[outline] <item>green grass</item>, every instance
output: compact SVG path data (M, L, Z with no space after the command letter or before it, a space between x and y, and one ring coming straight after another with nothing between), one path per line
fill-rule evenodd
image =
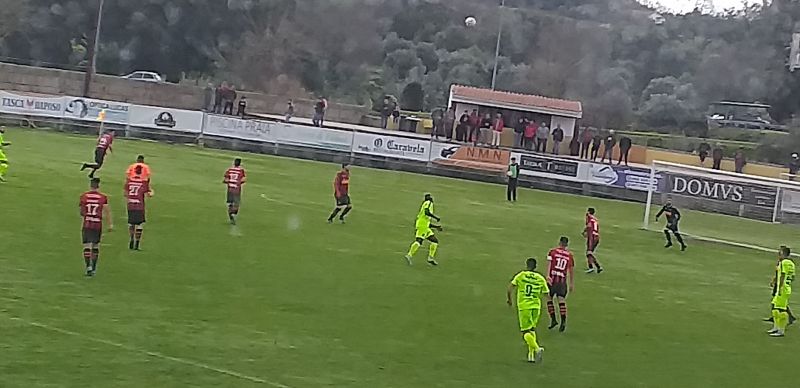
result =
M352 192L355 208L347 225L327 225L324 221L332 205L331 184L336 165L245 154L248 176L239 228L233 230L226 222L221 175L233 157L232 153L134 141L118 141L101 174L105 192L111 196L117 230L104 236L98 277L84 279L76 201L88 182L76 164L92 155L93 138L12 129L5 137L14 144L7 151L12 164L8 183L0 185L2 216L0 260L0 387L253 387L264 386L313 387L495 387L532 386L607 387L757 387L793 384L800 333L793 329L785 339L768 338L761 318L767 314L773 258L770 254L695 242L686 253L663 249L660 234L640 231L642 205L553 193L523 190L515 207L502 202L504 187L428 176L353 168ZM580 240L584 208L597 206L603 238L598 256L608 269L601 276L580 275L569 303L570 327L564 335L541 330L540 341L547 348L544 365L527 365L514 311L505 306L505 285L530 254L541 258L563 233L573 238L576 256L583 257ZM124 169L139 152L145 154L153 170L156 195L150 202L142 252L128 252L121 187ZM425 191L433 192L446 230L440 234L439 268L426 268L421 251L413 268L401 259L413 236L412 222ZM702 223L728 237L793 243L794 229L686 211L685 224Z

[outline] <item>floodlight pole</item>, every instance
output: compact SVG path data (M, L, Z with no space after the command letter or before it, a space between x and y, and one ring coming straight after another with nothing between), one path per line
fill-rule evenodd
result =
M91 43L89 46L87 54L87 63L84 80L83 91L83 97L89 97L92 79L96 71L96 54L97 54L100 37L100 33L105 0L99 0L99 3L95 23L94 35Z
M499 18L499 23L496 45L496 49L494 59L494 63L491 84L491 89L495 90L499 56L500 52L502 32L503 30L503 10L505 6L505 0L501 0L500 8L498 12Z

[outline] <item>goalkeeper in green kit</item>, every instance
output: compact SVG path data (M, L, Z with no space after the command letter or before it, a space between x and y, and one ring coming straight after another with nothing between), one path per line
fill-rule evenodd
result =
M425 240L429 240L429 253L427 263L436 267L438 263L435 259L436 252L439 244L438 240L434 234L433 229L441 231L442 229L440 225L432 223L432 219L440 223L440 218L434 214L434 209L433 198L431 194L425 194L424 200L418 213L415 225L415 239L405 257L408 265L413 265L412 258Z

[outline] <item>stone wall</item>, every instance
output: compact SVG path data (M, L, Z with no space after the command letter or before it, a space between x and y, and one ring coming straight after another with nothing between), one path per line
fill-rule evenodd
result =
M203 104L203 89L199 87L180 85L168 83L159 84L128 80L116 76L98 75L93 78L91 97L139 104L197 110L201 109ZM81 96L83 91L84 73L79 72L0 63L0 90L16 91L45 94ZM252 112L278 114L284 114L288 97L258 93L242 92L248 98L248 110ZM339 104L330 101L326 119L345 123L360 124L362 117L369 111L366 107L354 105ZM312 117L314 101L305 99L294 99L297 117Z

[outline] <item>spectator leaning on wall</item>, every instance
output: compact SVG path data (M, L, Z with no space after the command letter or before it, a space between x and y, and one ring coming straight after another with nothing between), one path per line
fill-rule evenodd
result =
M592 131L587 127L583 127L580 136L580 157L584 159L588 159L590 155L590 150L593 136Z
M295 109L292 98L291 100L290 98L287 103L287 107L285 113L285 122L290 122L292 118L295 114Z
M604 163L607 157L609 164L613 163L613 150L616 145L617 141L616 139L614 130L610 130L609 133L605 139L604 144L604 151L603 156L600 163Z
M455 108L451 106L447 110L444 117L443 124L444 129L446 138L450 141L453 137L453 133L455 121L456 111L455 113Z
M788 172L790 175L788 179L794 181L796 176L800 170L800 156L796 153L792 153L788 165Z
M535 137L538 130L538 126L535 120L529 120L525 129L523 142L524 144L524 148L529 151L533 151L535 144Z
M595 161L598 156L599 150L603 141L603 137L598 133L600 132L595 132L592 139L591 156L591 161Z
M705 166L705 161L708 156L711 149L711 147L707 142L703 142L699 145L698 150L698 154L701 166Z
M723 150L721 145L717 144L715 148L713 149L712 154L713 164L712 168L715 170L719 170L721 169L721 165L723 158Z
M468 136L470 125L470 117L469 113L466 109L459 119L459 122L456 128L456 140L460 142L469 142L469 138Z
M239 99L237 113L236 115L240 117L240 118L244 118L246 114L247 101L246 96L243 96Z
M514 127L514 142L513 147L523 147L523 139L525 131L527 124L527 118L521 116L518 121Z
M546 123L542 122L539 126L536 133L536 152L546 153L547 147L547 142L549 135L549 129Z
M745 154L744 149L740 147L736 152L734 156L734 160L735 170L736 173L743 173L744 168L747 163Z
M632 147L632 139L626 136L622 136L619 142L619 146L620 152L618 162L620 166L624 158L625 165L628 166L628 159L630 151Z

